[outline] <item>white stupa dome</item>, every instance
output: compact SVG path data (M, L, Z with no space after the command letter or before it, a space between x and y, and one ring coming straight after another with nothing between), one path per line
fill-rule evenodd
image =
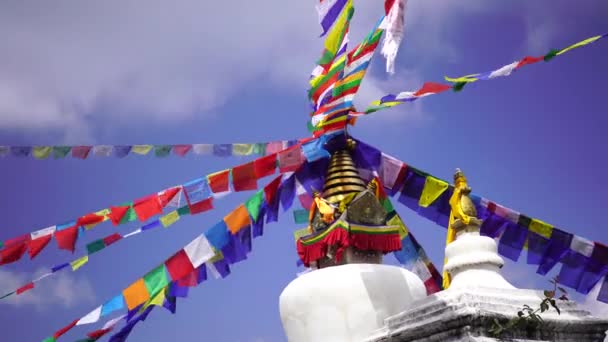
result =
M285 288L280 297L280 313L286 336L290 342L309 342L313 341L336 342L361 341L365 339L374 331L384 326L384 319L406 310L414 301L427 297L426 289L422 281L413 273L397 266L370 264L349 264L317 270L304 274L293 281Z

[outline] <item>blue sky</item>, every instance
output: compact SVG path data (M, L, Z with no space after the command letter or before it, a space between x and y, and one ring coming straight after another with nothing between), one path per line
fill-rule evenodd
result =
M286 5L283 1L182 2L170 5L160 1L108 1L93 3L60 0L52 3L5 1L0 4L0 131L0 145L73 144L156 144L254 142L307 137L306 81L323 47L313 0ZM410 164L448 180L457 166L464 170L475 193L582 236L607 243L604 214L608 185L602 180L608 170L604 82L608 77L608 42L602 42L526 68L509 77L468 86L460 93L446 93L380 112L359 121L353 135ZM573 2L487 1L410 1L407 11L405 41L398 55L396 75L385 75L383 59L377 56L356 101L360 108L385 94L417 89L424 81L441 81L444 75L455 76L491 70L530 54L537 55L607 31L608 2L600 0ZM88 212L136 198L249 160L245 158L190 157L69 160L0 159L2 190L0 240L59 223ZM265 236L255 241L250 259L234 267L231 277L204 283L179 304L176 316L157 310L132 333L131 341L202 339L235 342L284 341L278 310L278 294L297 274L291 215L284 215L281 221L267 226ZM37 341L109 299L186 244L246 198L248 194L236 194L217 202L215 211L181 220L169 229L149 232L117 244L96 256L81 271L45 281L17 301L0 302L0 327L5 341ZM51 245L34 261L26 260L0 268L0 291L27 281L40 272L75 257ZM442 265L445 231L400 206L395 205L435 263ZM355 1L354 40L360 40L382 13L381 1ZM519 287L546 287L548 283L525 264L505 266L506 278ZM87 242L117 230L124 233L136 227L104 225L87 234ZM64 339L75 340L94 328L76 329ZM593 308L608 315L607 307L592 302Z

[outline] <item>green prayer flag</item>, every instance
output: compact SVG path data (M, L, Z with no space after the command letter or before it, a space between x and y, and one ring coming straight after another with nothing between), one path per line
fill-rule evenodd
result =
M390 200L389 199L385 199L382 203L382 205L387 212L388 213L392 213L394 210L394 208Z
M152 296L156 294L166 286L167 286L169 282L168 279L164 264L162 264L144 276L144 282L148 291L148 293Z
M32 152L35 158L38 159L46 159L50 154L52 150L52 147L48 146L34 146Z
M4 247L4 242L2 241L0 241L0 249Z
M48 337L41 342L56 342L56 339L55 338L51 336L52 337Z
M170 145L156 145L155 148L155 156L158 157L165 157L169 155L172 148L172 146Z
M179 216L183 216L188 215L191 213L190 209L188 205L181 207L177 209L177 212Z
M301 224L308 223L309 215L309 211L305 209L302 209L298 210L294 210L293 212L294 220L296 224Z
M133 207L133 203L131 202L123 204L120 206L130 206L130 207L126 212L122 219L121 218L120 224L123 224L129 222L136 221L138 218L136 213Z
M264 143L256 143L253 148L253 153L259 155L263 156L266 152L266 144Z
M53 149L53 157L56 159L62 158L66 157L69 152L71 151L71 147L69 146L54 146Z
M453 85L453 90L456 92L458 92L462 90L467 83L468 82L458 82Z
M249 214L255 223L256 220L257 221L260 211L260 209L264 199L264 190L259 190L256 194L245 202L245 205Z
M548 54L543 57L544 61L547 62L554 58L560 50L552 49Z
M105 248L105 244L102 238L98 240L94 241L86 245L88 255L93 254Z

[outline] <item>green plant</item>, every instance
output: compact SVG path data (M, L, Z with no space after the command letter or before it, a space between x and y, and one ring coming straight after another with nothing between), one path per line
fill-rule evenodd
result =
M549 281L553 284L553 290L547 290L543 291L544 297L540 303L538 308L534 309L526 304L517 312L517 316L509 320L505 323L501 323L498 319L494 318L489 331L494 337L498 337L515 328L535 329L544 323L541 314L547 311L552 307L560 314L562 313L557 305L556 297L559 290L560 295L557 300L568 300L567 294L566 290L558 286L557 283L557 277Z

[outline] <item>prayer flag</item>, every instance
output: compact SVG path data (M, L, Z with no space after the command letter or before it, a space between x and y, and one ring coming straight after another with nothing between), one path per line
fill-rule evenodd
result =
M60 249L67 250L74 252L75 246L76 241L78 236L78 231L79 231L77 226L74 226L60 231L58 231L54 234L57 244Z
M205 234L206 237L210 244L217 250L220 250L228 243L230 238L230 234L227 226L223 219L222 220L209 229Z
M88 255L89 254L90 255L95 253L105 248L105 244L102 238L98 240L94 241L86 245Z
M439 83L427 82L423 84L423 86L418 91L413 94L413 95L417 97L421 97L436 94L443 92L452 88L450 85L441 84Z
M520 255L528 235L528 229L520 225L510 222L509 221L499 241L498 246L498 250L499 254L508 258L514 261L517 261Z
M309 211L305 209L302 209L298 210L294 210L293 212L294 220L296 224L303 224L308 223L309 215Z
M49 243L51 241L52 235L46 235L41 237L27 241L27 248L31 259L32 259L38 255Z
M347 0L321 0L320 3L316 7L319 17L319 21L323 29L321 36L325 35L337 20L339 15L345 7L347 3Z
M124 145L117 145L119 146L114 146L114 152L116 157L119 158L123 158L127 156L131 151L132 150L132 146Z
M120 224L122 220L130 209L131 209L131 205L123 205L125 206L111 207L110 208L111 213L108 215L113 224L116 225Z
M151 298L144 281L144 280L141 278L122 291L128 310L132 310L138 306L144 303Z
M232 174L234 191L242 191L253 190L257 189L257 179L255 171L255 167L253 162L248 163L232 168Z
M557 228L554 228L546 250L542 258L539 266L537 270L537 274L545 275L557 264L568 251L570 247L573 236L572 234L563 231Z
M32 146L13 146L11 147L10 148L11 154L16 157L25 157L29 156L32 148L30 147Z
M152 145L133 145L130 152L141 155L145 155L149 153L153 147Z
M257 221L260 211L262 205L264 200L264 194L263 190L260 190L252 197L248 199L245 203L245 205L249 214L253 220L253 221Z
M209 185L213 193L220 193L229 191L229 181L230 171L231 170L228 169L209 175L208 178Z
M153 216L162 213L162 207L159 199L157 194L153 194L141 199L135 201L133 205L133 209L140 221L144 222Z
M230 144L214 144L213 147L213 154L214 156L223 157L227 157L231 155L232 151L232 145Z
M125 302L124 298L122 294L116 296L107 302L102 306L101 315L102 317L107 315L115 311L120 310L124 308Z
M162 264L157 267L145 275L143 278L148 294L156 294L169 284L169 281L165 270L165 266L166 265Z
M29 290L34 288L34 283L32 282L29 283L23 286L16 290L16 295L19 295Z
M213 209L213 198L209 198L205 200L204 200L193 205L189 207L183 207L179 209L186 208L184 209L189 209L192 215L208 211L212 209Z
M116 233L113 234L108 236L104 238L103 237L103 242L106 247L110 245L123 238L120 234Z
M207 180L203 178L200 178L193 181L187 183L183 185L184 193L185 191L186 198L190 206L194 204L198 203L210 197L210 192Z
M86 255L82 257L78 259L77 259L70 263L73 271L75 271L82 267L83 266L88 262L88 255Z
M299 146L295 146L283 151L278 153L279 167L281 173L290 172L296 171L299 168L303 161L301 148Z
M254 163L255 170L255 174L258 179L264 177L269 176L275 173L277 162L277 154L273 154L255 160Z
M77 326L82 325L88 324L95 323L99 320L101 316L102 306L100 306L95 309L83 317L79 320L78 320L76 324Z
M232 149L233 156L234 155L241 156L245 156L253 154L254 146L253 144L233 144Z
M209 155L213 153L213 145L211 144L194 144L193 143L192 148L194 154L203 155Z
M63 335L75 326L78 321L79 320L75 320L69 324L56 332L53 334L54 339L57 339Z
M447 189L449 185L445 182L441 180L435 178L431 176L427 176L425 180L424 189L423 187L422 193L419 200L419 205L426 208L430 205Z
M52 150L52 147L48 146L35 146L33 149L33 154L36 159L47 159L50 154Z
M56 159L63 158L71 151L71 147L69 146L54 146L53 149L53 157Z
M182 249L171 257L164 263L173 281L176 281L182 278L194 270L194 268L186 252Z
M70 265L69 263L65 263L57 266L54 266L52 269L52 273L54 273L64 268L65 268Z
M242 204L233 211L224 217L224 221L232 234L235 234L242 229L250 224L250 218L247 210L245 206Z
M171 145L156 145L154 146L155 152L155 156L158 157L166 157L170 154L172 147Z
M85 159L87 158L92 147L93 146L76 146L72 147L72 157L80 159Z
M156 220L154 221L149 223L145 225L140 229L143 231L144 231L152 229L161 225L161 224L160 220Z
M166 228L178 221L180 217L177 211L172 211L159 219L163 226L164 227Z
M108 157L112 154L113 148L113 146L107 145L96 145L98 146L93 146L92 150L94 155L102 157Z
M185 246L184 250L194 268L197 268L213 257L215 253L209 242L204 234L198 237Z
M192 145L175 145L173 148L173 150L174 154L179 155L177 156L183 157L192 149Z

